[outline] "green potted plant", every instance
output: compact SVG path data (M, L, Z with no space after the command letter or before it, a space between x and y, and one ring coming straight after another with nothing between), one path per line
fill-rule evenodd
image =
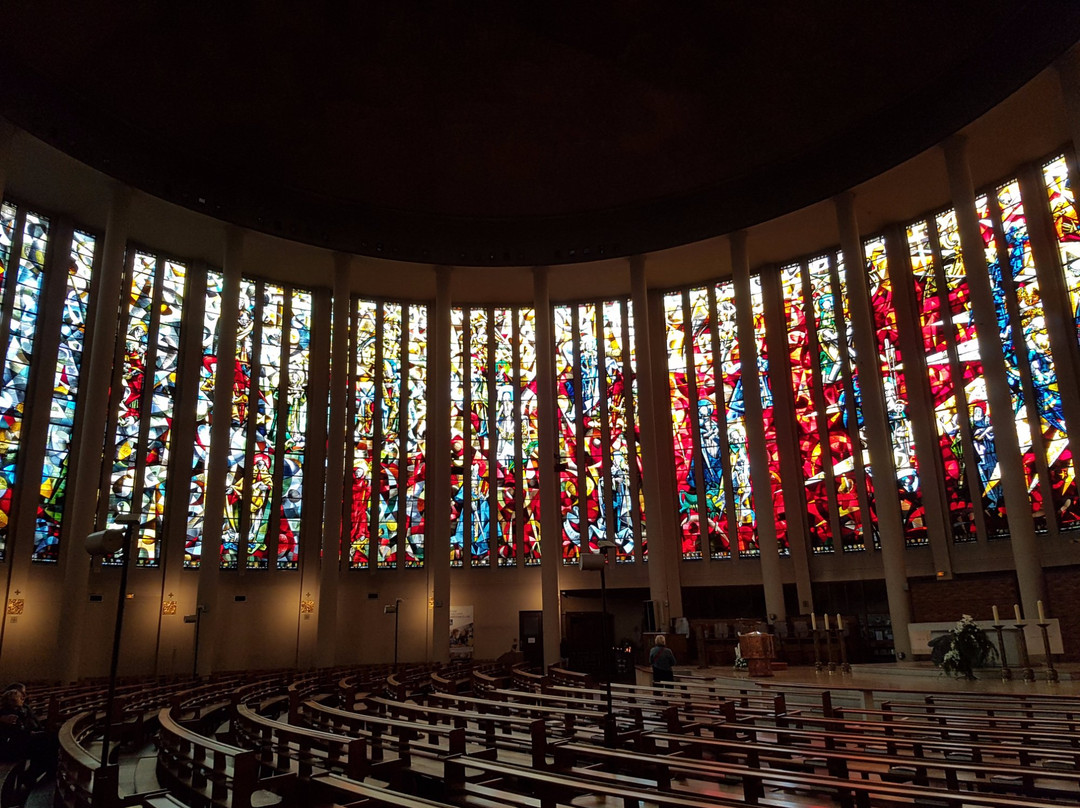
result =
M934 664L941 668L943 673L959 678L963 677L969 680L977 679L973 669L990 665L997 658L997 652L993 645L970 615L964 615L949 632L930 641L931 657Z

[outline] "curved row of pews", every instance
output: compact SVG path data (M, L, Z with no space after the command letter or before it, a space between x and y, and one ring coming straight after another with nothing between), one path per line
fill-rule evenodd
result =
M545 808L575 803L668 807L834 805L846 808L923 805L945 808L1038 808L1080 804L1080 698L898 694L875 709L834 708L829 690L784 694L758 688L751 682L683 681L664 687L612 684L609 690L585 675L552 667L546 675L492 663L472 666L404 665L396 674L384 666L227 674L205 679L134 681L122 685L107 717L101 682L35 694L61 735L56 808L177 808L255 808L269 805L359 808L363 806L515 806ZM125 749L145 748L155 746L157 788L130 794L120 787ZM121 751L103 766L99 753L106 722Z

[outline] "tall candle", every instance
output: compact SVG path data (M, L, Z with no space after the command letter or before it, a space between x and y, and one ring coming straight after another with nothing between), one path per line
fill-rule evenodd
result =
M1014 607L1015 617L1017 623L1022 622L1022 619L1019 605L1014 603Z
M824 626L826 631L830 630L830 622L828 613L824 613Z
M1043 601L1039 600L1037 603L1037 608L1038 618L1040 623L1046 622L1045 614L1044 610Z
M812 630L816 631L817 629L817 625L816 616L813 612L811 615L811 620Z
M838 631L843 631L842 615L838 612L836 617L837 621L837 627Z
M996 604L992 606L993 620L995 624L1000 624L1000 620L998 608Z

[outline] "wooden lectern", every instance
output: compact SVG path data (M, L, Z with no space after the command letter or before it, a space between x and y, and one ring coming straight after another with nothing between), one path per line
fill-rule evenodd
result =
M762 677L773 676L771 663L775 658L775 635L755 631L740 635L739 638L741 655L748 661L748 671L751 676Z

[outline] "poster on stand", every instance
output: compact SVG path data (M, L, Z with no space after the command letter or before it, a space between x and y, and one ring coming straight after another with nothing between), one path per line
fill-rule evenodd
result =
M473 656L474 635L473 606L466 606L450 607L450 659L469 659Z

